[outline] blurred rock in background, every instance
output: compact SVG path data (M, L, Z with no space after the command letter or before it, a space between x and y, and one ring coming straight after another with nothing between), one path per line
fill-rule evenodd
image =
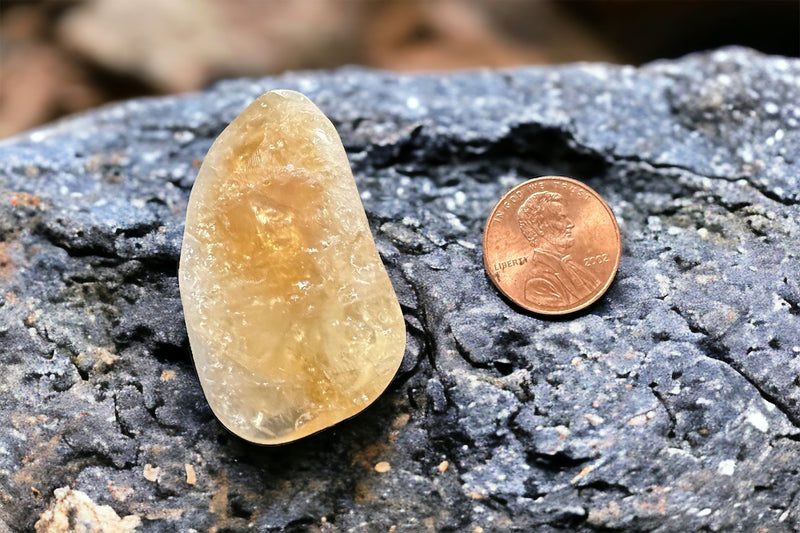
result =
M696 50L731 44L747 45L765 52L794 56L800 55L800 4L796 1L672 1L668 2L614 1L503 0L496 2L471 0L154 0L6 0L0 3L0 137L9 136L47 121L112 100L136 96L196 90L224 77L265 75L293 69L330 68L347 63L399 70L439 70L488 66L493 67L586 60L636 64L663 57L674 57Z

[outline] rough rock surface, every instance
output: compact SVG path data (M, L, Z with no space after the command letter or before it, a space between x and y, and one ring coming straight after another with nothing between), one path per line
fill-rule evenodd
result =
M81 491L122 516L139 516L141 531L390 531L660 531L793 531L800 527L800 112L800 62L736 48L633 68L593 64L428 76L408 76L351 69L222 83L199 95L121 103L0 144L0 398L0 530L30 530L62 486ZM343 136L374 234L405 312L410 341L401 372L384 396L357 418L296 444L277 448L252 447L230 436L213 420L191 365L178 295L176 270L185 205L199 162L222 127L262 91L280 87L302 90L327 112ZM480 244L484 219L501 192L532 175L561 173L583 179L605 197L620 221L624 253L617 279L603 299L583 313L560 321L522 314L502 299L483 273Z

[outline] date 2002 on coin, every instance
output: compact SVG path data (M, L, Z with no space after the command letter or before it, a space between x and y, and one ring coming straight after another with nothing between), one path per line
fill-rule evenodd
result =
M536 313L551 315L567 314L585 308L601 297L609 287L618 269L621 253L621 242L618 224L610 208L596 192L579 181L566 177L546 176L529 180L516 186L506 193L494 207L486 223L483 239L483 255L485 268L491 280L503 294L520 307Z

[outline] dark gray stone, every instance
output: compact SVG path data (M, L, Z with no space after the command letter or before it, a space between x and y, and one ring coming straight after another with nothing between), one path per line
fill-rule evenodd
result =
M58 487L70 486L125 515L140 515L142 531L302 531L316 527L323 531L659 531L796 531L800 519L800 61L726 49L636 68L593 64L417 76L352 69L223 82L200 94L124 102L0 143L0 402L0 529L30 530ZM192 368L179 301L176 273L185 206L198 164L220 130L258 94L278 86L304 91L329 114L344 138L373 231L407 317L410 347L398 378L380 400L360 416L304 441L275 449L252 447L225 433L209 411ZM620 221L624 251L616 282L597 304L575 317L548 319L521 313L501 297L484 275L480 246L484 220L501 193L530 176L556 173L583 179L607 200ZM157 482L144 479L145 464L161 469ZM194 465L198 483L187 485L184 464ZM372 470L379 460L392 463L386 474Z

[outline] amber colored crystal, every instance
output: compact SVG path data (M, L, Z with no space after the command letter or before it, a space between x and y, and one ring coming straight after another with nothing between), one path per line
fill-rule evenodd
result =
M262 444L281 444L315 433L362 411L384 391L397 371L405 349L404 320L392 286L378 254L341 140L332 124L310 100L297 92L281 90L265 93L244 110L217 138L204 160L189 199L179 273L180 289L191 348L201 385L212 410L225 427L246 440Z

